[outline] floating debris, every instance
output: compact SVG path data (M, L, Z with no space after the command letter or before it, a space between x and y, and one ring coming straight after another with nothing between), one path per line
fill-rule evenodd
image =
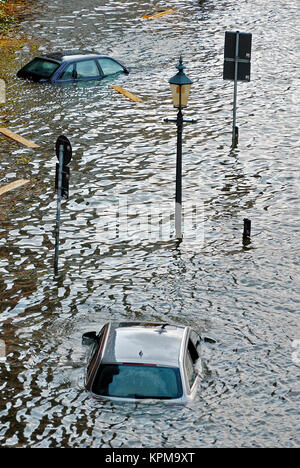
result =
M160 11L151 16L152 15L143 15L142 18L147 19L155 19L163 16L167 14L175 13L177 11L173 9L169 9L169 10Z
M14 189L18 188L27 184L28 182L29 184L29 180L21 179L20 179L5 186L0 188L0 196Z
M119 86L114 85L110 85L110 87L117 91L119 93L123 95L129 99L135 102L142 102L142 99L130 92Z
M24 138L21 136L13 132L6 128L2 127L1 126L0 131L1 133L9 138L10 138L28 147L33 148L38 148L39 146L33 142Z

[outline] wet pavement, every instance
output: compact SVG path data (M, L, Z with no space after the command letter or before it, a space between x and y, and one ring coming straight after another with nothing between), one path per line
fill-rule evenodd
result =
M41 52L62 48L93 48L123 61L132 73L95 84L58 87L25 82L15 78L15 72L37 52L26 46L15 53L16 60L7 64L7 104L1 108L2 124L41 146L32 150L1 136L0 186L22 178L31 180L28 185L0 197L0 340L6 351L0 362L0 445L9 447L298 447L297 432L299 389L299 190L299 64L298 2L229 0L183 1L77 1L40 0L20 28ZM217 342L203 344L204 377L195 402L184 408L174 408L160 404L115 405L92 401L83 388L85 353L81 346L82 332L99 329L108 320L168 321L190 325L202 334L212 336ZM197 118L197 124L185 124L183 147L183 197L186 215L184 241L179 245L174 239L174 215L176 127L162 119L174 117L168 81L175 73L180 53L193 84L185 118ZM240 133L238 148L231 149L233 83L222 80L224 37L226 29L253 33L251 83L239 83L237 122ZM73 144L69 201L63 201L59 276L55 278L53 270L56 203L54 189L56 137L64 133ZM143 99L137 104L116 93L108 84L120 85ZM252 219L251 244L242 245L243 218ZM171 8L177 12L152 21L141 18L144 14Z

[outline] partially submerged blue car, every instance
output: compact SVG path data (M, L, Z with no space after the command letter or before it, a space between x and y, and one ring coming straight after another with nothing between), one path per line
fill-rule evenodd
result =
M95 52L86 50L64 50L64 51L49 53L35 58L18 71L17 77L27 79L38 82L63 83L95 80L101 80L107 76L122 73L129 73L129 70L117 60L107 56L103 56Z

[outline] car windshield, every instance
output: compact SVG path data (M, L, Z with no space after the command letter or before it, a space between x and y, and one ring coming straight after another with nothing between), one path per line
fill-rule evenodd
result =
M154 366L150 365L124 364L108 364L104 365L100 365L93 384L92 392L100 396L143 399L141 398L158 399L173 399L182 397L182 390L179 369L175 368Z
M51 61L45 60L47 59L36 58L25 66L23 69L23 72L32 73L39 76L43 78L50 78L51 75L56 71L59 66L59 64Z

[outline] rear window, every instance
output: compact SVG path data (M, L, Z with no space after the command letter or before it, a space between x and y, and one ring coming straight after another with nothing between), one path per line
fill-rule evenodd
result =
M22 71L28 73L32 73L39 76L43 78L50 78L52 74L56 71L59 66L57 63L43 59L37 59L39 58L35 59L24 67Z
M119 365L113 364L100 365L93 384L92 391L95 394L104 396L126 398L138 398L171 399L180 398L182 395L182 389L179 369L175 368L141 365L129 365L123 364Z

